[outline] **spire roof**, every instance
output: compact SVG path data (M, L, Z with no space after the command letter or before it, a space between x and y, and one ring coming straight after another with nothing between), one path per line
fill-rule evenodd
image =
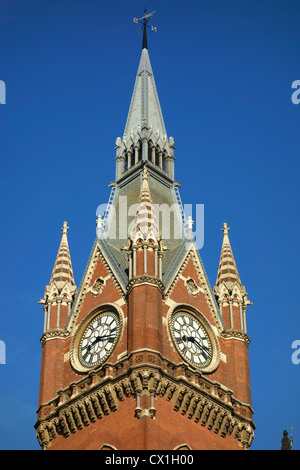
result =
M155 240L159 240L159 229L156 217L149 187L148 177L148 173L146 167L144 167L142 178L142 184L140 196L138 206L133 225L130 235L131 239L138 239L141 235L143 239L151 238Z
M55 263L53 269L49 285L51 286L54 283L56 283L57 287L60 288L68 282L70 285L75 286L74 278L71 260L68 242L67 233L69 228L67 222L65 221L62 228L62 236Z
M223 282L232 282L232 283L236 282L241 286L241 282L233 254L229 239L228 232L230 228L228 226L225 222L222 229L223 233L223 241L220 259L217 277L216 286L218 286Z
M136 134L143 125L143 121L146 120L148 125L151 127L155 135L159 135L162 139L166 137L166 130L157 91L148 51L147 44L146 28L144 28L143 46L131 101L124 133L128 138L132 135Z

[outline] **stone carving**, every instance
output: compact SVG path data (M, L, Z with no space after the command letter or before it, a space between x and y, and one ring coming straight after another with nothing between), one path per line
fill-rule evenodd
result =
M60 435L66 438L72 434L77 432L99 419L105 419L105 416L117 410L119 401L124 401L126 397L134 397L136 401L135 417L138 419L145 415L154 420L156 415L155 400L158 397L171 401L173 410L187 416L186 419L191 419L215 433L219 433L222 438L231 435L240 442L241 446L245 449L249 448L253 439L255 427L250 417L243 416L239 411L242 404L232 396L230 404L215 394L215 388L208 378L201 378L201 388L199 383L183 378L182 373L179 377L168 372L166 367L171 363L164 361L164 368L153 364L146 364L136 365L134 371L130 368L124 374L106 377L101 374L103 368L95 371L95 381L91 385L91 378L88 376L60 392L55 401L51 400L51 412L49 403L40 409L36 426L38 440L43 449L48 448L53 440ZM150 407L146 410L141 407L141 394L150 396ZM291 449L291 441L285 432L282 441L282 449ZM179 365L173 364L174 371L181 370ZM44 411L47 407L50 412L46 417ZM71 393L76 384L77 394ZM82 387L86 383L89 387ZM117 364L114 369L118 369Z
M187 289L189 293L195 296L199 293L200 289L200 288L197 284L193 278L187 278L185 282Z
M95 280L91 289L91 293L96 296L97 295L99 295L102 291L105 284L104 278L100 277Z

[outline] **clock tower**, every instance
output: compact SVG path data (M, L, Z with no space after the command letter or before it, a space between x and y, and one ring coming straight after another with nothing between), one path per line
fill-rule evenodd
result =
M67 223L63 223L63 234L50 282L41 301L45 314L44 331L41 339L42 353L39 402L35 427L39 443L44 450L76 449L159 450L248 449L254 436L248 356L249 340L246 327L247 293L241 282L230 243L227 223L223 227L223 241L215 288L211 287L193 236L193 222L185 216L175 175L174 139L167 136L148 51L146 32L147 20L143 18L143 45L123 138L117 137L115 149L116 174L106 211L98 215L96 223L97 235L79 286L75 285L67 236Z

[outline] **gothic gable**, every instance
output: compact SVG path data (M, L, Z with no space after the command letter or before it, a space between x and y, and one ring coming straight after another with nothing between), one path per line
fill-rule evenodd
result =
M184 252L173 277L165 289L165 301L168 302L168 299L177 303L187 303L199 309L206 316L209 321L215 325L220 333L224 328L223 320L202 263L199 253L194 244L192 243L189 248Z
M97 239L94 245L75 300L66 325L67 329L72 332L75 326L91 311L101 305L119 301L125 298L125 292L123 284L118 275L113 268L111 261L106 255Z

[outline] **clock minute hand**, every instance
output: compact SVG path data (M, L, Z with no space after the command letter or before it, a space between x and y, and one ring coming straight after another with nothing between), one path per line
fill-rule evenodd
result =
M212 355L208 352L210 351L205 346L200 344L197 340L194 340L194 344L206 354L210 357Z
M202 345L193 337L189 337L183 336L183 340L186 341L191 341L197 348L202 350L203 351L210 357L210 354L206 347Z

